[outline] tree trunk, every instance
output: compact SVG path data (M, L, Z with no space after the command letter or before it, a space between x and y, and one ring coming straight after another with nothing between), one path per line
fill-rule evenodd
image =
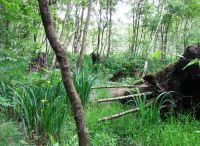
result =
M100 5L99 16L98 29L98 33L97 42L97 46L96 51L98 55L99 53L101 40L101 30L102 20L101 16L102 18L102 9Z
M140 24L141 14L141 10L142 8L141 7L143 0L138 0L137 6L136 21L135 27L136 25L135 30L135 38L134 53L136 54L138 47L138 42L139 32Z
M141 7L143 0L137 0L136 2L135 0L134 9L136 10L132 11L136 13L133 14L133 37L132 52L134 53L136 52L138 43L137 40L138 42L139 29L140 25L141 13Z
M161 38L161 42L160 51L162 52L161 55L161 59L163 62L164 58L164 53L163 55L164 49L164 26L165 28L164 24L161 24L161 29L160 27L161 31L160 29L161 36L160 34Z
M163 50L161 51L163 51L161 56L164 56L162 57L164 61L164 59L165 59L167 51L168 39L169 28L171 23L172 16L170 16L168 21L167 24L164 24L164 33L163 31L164 35L163 46Z
M135 7L136 3L134 0L133 7L133 11L132 24L132 41L131 48L132 54L134 52L135 38L135 22L136 18L135 9L136 5Z
M104 36L105 30L107 26L107 22L106 22L102 29L101 34L101 43L100 54L99 52L100 56L102 56L102 52L104 47Z
M66 56L66 52L56 36L55 29L52 22L51 15L49 11L48 4L48 0L38 0L40 9L40 12L42 19L43 24L45 29L46 35L55 53L60 66L63 83L67 94L71 103L75 121L76 121L77 133L78 133L79 145L82 146L87 146L88 144L88 136L84 120L84 116L83 109L80 98L75 89L71 76L70 72L70 68L67 57Z
M83 34L82 44L81 47L80 56L78 60L77 67L77 68L79 71L83 63L85 51L86 49L86 44L87 34L89 26L90 19L91 13L92 4L93 0L89 0L88 7L88 11L87 15L86 22Z
M59 40L62 42L63 41L63 37L65 29L65 27L68 22L69 15L71 8L70 10L71 4L71 0L70 0L67 5L67 9L64 20L63 19L62 30L61 31ZM54 68L54 65L55 67L57 61L56 58L56 54L54 53L52 61L52 68Z
M77 43L78 38L78 34L80 27L79 22L80 24L79 19L79 5L76 5L75 16L75 30L73 43L72 48L72 53L75 52L73 53L78 53L78 41Z
M109 26L108 39L108 46L107 57L108 59L109 55L111 48L111 42L112 28L112 11L113 7L112 0L110 0L109 3L109 10L110 8L109 13Z
M83 36L83 27L84 15L85 9L83 5L82 7L81 18L80 25L78 30L80 31L78 31L77 44L78 42L77 46L80 47L81 45L81 43L80 43Z

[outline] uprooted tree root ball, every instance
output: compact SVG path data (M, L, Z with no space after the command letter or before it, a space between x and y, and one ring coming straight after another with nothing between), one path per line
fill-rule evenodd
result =
M192 114L198 119L200 119L200 67L198 61L200 58L200 47L199 45L197 46L193 46L187 47L185 52L181 58L177 61L174 63L170 64L162 70L156 73L147 75L143 78L143 80L137 83L137 85L139 89L139 91L144 92L152 92L153 94L154 95L147 96L148 100L149 100L158 96L162 93L167 92L165 93L170 93L171 99L170 97L171 102L166 102L164 103L164 107L166 107L161 110L161 115L165 115L169 110L175 111L173 112L176 113L188 112ZM127 98L126 101L120 101L123 103L127 101ZM197 59L196 63L193 61ZM127 91L123 94L126 95ZM195 63L190 63L193 62Z

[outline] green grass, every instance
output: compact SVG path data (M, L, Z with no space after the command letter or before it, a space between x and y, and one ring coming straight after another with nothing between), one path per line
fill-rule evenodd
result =
M196 146L200 145L200 134L195 132L200 129L200 122L190 118L189 116L179 119L172 118L164 122L150 123L152 122L145 123L140 120L137 114L131 114L120 118L115 120L104 123L98 123L98 118L112 114L122 111L118 104L110 104L112 105L107 105L93 106L86 110L86 117L87 125L89 130L90 138L91 145L100 145L104 144L109 145L153 145L158 146L156 145L164 146L162 145L169 146L167 145L178 146Z
M1 146L14 145L19 145L21 136L19 128L18 128L16 123L12 122L8 121L10 122L0 121L0 144Z
M90 141L90 145L95 146L100 146L104 145L109 146L121 145L119 146L135 145L150 146L148 145L163 146L200 146L200 134L196 132L200 129L200 122L194 119L188 115L187 116L181 115L177 118L171 116L167 120L163 121L159 120L153 122L146 117L146 121L143 121L145 117L141 117L140 113L135 113L127 115L118 119L112 120L107 122L101 123L98 122L98 119L102 117L111 115L128 109L128 107L125 107L117 102L115 103L106 103L102 104L92 103L88 104L85 110L86 120L89 131ZM99 91L98 90L97 94L104 96L105 94L105 90Z

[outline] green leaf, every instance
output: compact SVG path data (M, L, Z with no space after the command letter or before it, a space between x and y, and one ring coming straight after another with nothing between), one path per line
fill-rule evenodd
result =
M155 58L155 59L160 57L161 55L161 51L159 50L157 50L151 54L151 58Z

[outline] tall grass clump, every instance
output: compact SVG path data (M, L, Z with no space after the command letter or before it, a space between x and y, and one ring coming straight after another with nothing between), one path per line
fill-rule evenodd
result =
M22 87L19 91L14 91L14 93L16 101L16 109L17 113L19 113L25 131L27 135L27 136L32 138L37 137L39 142L44 142L48 139L49 135L54 136L55 139L59 140L60 135L62 131L62 129L66 121L67 115L69 108L65 96L61 94L61 96L59 93L61 89L61 85L59 84L58 84L54 86Z
M162 93L156 97L155 98L152 103L148 106L147 107L147 103L150 102L147 100L147 96L142 96L138 98L134 98L134 106L140 107L139 108L139 117L141 124L149 124L161 122L161 117L167 116L168 115L167 114L172 115L171 113L170 113L175 105L174 105L173 101L170 96L171 92L164 92ZM161 113L164 108L166 109L164 110L168 110L169 113ZM165 114L166 114L166 115L162 115Z
M142 125L146 125L154 123L160 122L160 112L159 108L156 103L157 102L154 102L149 106L147 108L146 104L148 101L146 96L142 96L137 99L135 99L135 105L139 107L140 111L139 109L139 120Z
M83 104L87 103L89 100L89 95L91 91L91 88L93 84L95 79L96 79L96 75L94 78L92 75L91 76L89 70L86 68L81 69L80 71L76 70L73 71L73 79L75 87L78 93L82 103Z

